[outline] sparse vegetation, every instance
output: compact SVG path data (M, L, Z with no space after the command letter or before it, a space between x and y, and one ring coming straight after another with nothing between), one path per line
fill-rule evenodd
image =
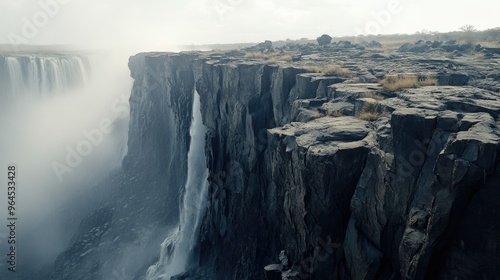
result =
M416 76L394 75L396 76L387 76L380 82L384 89L391 91L395 91L408 88L415 88L423 86L429 86L438 85L438 79L431 77L427 77L420 79Z
M288 62L292 61L292 55L286 53L284 54L277 52L268 52L270 53L262 52L248 52L245 54L245 58L254 59L259 59L266 60L267 63L272 64L276 64L280 62Z
M350 77L351 73L348 69L342 68L341 67L337 65L330 64L328 65L311 65L303 67L304 70L314 73L335 74L345 77Z
M276 64L280 62L288 62L292 61L292 57L288 55L283 55L285 56L276 57L272 57L267 59L267 63L272 64Z
M462 30L457 25L457 31L447 32L442 33L440 32L429 30L422 30L412 34L368 35L334 37L332 41L349 41L353 43L358 43L375 41L380 42L383 46L383 50L385 53L398 48L403 44L409 42L415 42L419 40L442 41L456 40L460 43L465 43L463 39L466 32ZM500 47L500 27L495 27L489 29L470 32L474 38L474 41L479 43L484 46L491 47ZM280 48L295 44L305 45L310 44L318 45L316 39L303 38L297 39L292 39L277 41L273 41L272 44L274 48ZM217 49L226 50L241 49L255 46L258 43L221 44L196 46L197 48L206 49ZM8 45L4 45L5 49L10 50L12 46ZM0 50L3 48L0 44Z
M270 53L258 52L248 52L245 54L245 58L256 59L268 59L271 55Z
M437 86L439 83L437 79L433 77L428 76L418 81L419 86Z
M396 91L401 89L410 88L414 88L418 87L418 78L415 76L401 76L397 75L399 76L388 76L383 79L380 83L381 83L384 89L391 91Z
M376 121L380 117L380 113L378 111L378 105L375 103L368 103L368 102L364 104L361 111L358 116L359 119L367 121Z

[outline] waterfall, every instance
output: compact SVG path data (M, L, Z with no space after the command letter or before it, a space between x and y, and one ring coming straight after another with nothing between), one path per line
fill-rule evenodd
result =
M45 96L52 93L59 93L69 89L75 86L88 84L88 71L82 58L77 56L32 56L9 56L5 57L5 69L9 77L10 87L10 95L14 97L23 95L36 96Z
M208 170L206 164L205 149L205 139L206 129L202 122L202 118L200 108L200 97L195 90L192 113L193 118L190 129L191 140L188 155L188 175L180 215L180 224L165 240L161 245L161 252L159 261L148 269L146 280L166 279L184 272L188 267L193 250L196 245L201 221L206 205L208 185Z
M24 87L24 82L21 64L20 63L17 58L13 57L6 57L6 66L10 79L12 96L13 95L15 96L22 92Z

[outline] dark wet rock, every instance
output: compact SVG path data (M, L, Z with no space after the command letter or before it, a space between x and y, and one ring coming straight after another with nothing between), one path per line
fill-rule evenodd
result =
M264 269L266 273L266 278L264 279L271 280L280 280L282 279L281 274L283 267L281 264L273 264L265 267Z

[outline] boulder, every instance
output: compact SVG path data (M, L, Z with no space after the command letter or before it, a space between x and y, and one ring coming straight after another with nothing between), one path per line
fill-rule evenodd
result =
M317 38L317 41L320 46L322 46L330 44L332 40L332 37L326 34L323 34L323 35Z

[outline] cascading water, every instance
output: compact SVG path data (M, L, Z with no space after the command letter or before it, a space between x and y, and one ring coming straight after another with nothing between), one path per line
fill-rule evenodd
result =
M14 97L23 95L36 96L43 96L51 93L64 91L76 85L87 84L88 78L88 74L84 62L81 57L73 56L9 56L5 58L5 69L9 76L10 88L10 95Z
M24 86L24 82L22 68L20 63L16 57L6 57L6 67L10 78L11 88L12 95L16 96L20 91L21 93Z
M180 217L180 223L177 229L169 235L161 245L161 253L159 261L148 269L146 279L151 280L166 279L184 272L189 264L189 261L197 241L201 220L206 206L208 183L208 170L206 164L206 159L204 150L206 129L202 122L202 118L200 108L200 97L195 90L192 113L193 118L190 129L191 140L188 155L188 174Z

